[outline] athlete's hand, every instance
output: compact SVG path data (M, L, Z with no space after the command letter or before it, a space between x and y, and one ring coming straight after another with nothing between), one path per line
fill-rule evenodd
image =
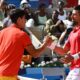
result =
M61 62L67 64L71 62L71 61L75 59L69 54L65 56L60 59Z
M43 41L45 43L46 43L47 46L51 45L51 44L53 41L51 37L52 36L46 36Z

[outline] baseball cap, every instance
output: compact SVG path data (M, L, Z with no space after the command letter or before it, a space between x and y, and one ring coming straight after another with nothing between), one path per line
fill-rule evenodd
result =
M22 0L20 4L20 6L24 5L24 3L26 7L31 7L31 6L28 2L27 0Z

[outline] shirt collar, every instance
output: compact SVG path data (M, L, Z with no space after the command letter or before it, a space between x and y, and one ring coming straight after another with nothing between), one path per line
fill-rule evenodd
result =
M75 32L79 30L80 28L80 26L77 26L73 28L73 32Z
M17 25L13 23L12 25L11 23L11 27L17 27Z

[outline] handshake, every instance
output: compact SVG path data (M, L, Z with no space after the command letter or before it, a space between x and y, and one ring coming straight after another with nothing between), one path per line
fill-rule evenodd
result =
M51 49L51 50L55 50L54 49L57 44L58 40L55 36L46 36L43 41L44 42L48 43L47 44L47 47ZM46 38L47 38L47 39L46 40Z
M50 40L51 41L50 44L49 43L47 43L48 45L47 46L49 49L54 50L54 48L56 53L60 54L60 55L63 55L63 57L60 59L61 62L67 64L73 61L73 60L77 60L80 59L80 53L79 52L72 55L70 53L69 54L65 55L65 52L66 52L65 49L57 46L57 41L59 40L55 36L49 36L50 37ZM56 49L55 49L56 46ZM65 56L64 55L65 55Z

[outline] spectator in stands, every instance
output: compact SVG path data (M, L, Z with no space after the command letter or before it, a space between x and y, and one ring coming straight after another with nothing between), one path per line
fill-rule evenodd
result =
M37 11L35 11L35 26L37 26L42 34L41 35L40 40L42 40L43 39L45 35L44 30L45 25L47 20L51 17L49 13L47 12L46 8L46 4L42 3L43 4L40 4Z
M31 5L29 4L27 0L22 0L20 4L20 8L23 9L26 13L27 22L26 23L26 27L33 27L34 25L34 14L31 9Z
M49 20L50 16L46 10L46 5L43 3L39 5L38 9L39 10L35 12L35 24L38 25L45 25L45 24L48 18Z
M27 6L31 7L31 6L27 0L21 0L20 5L21 8L24 8L26 6L27 8Z
M63 20L64 25L65 23L66 28L65 32L62 34L60 39L58 40L61 42L65 43L66 39L67 41L68 36L72 30L73 28L73 24L74 26L72 19L71 15L72 17L72 11L68 11L67 13L67 17L66 20Z
M10 25L11 26L4 29L1 31L0 32L0 80L17 80L17 76L20 65L21 59L22 59L22 55L24 51L25 48L30 54L31 55L34 57L37 57L41 55L44 50L45 50L46 46L50 45L52 41L50 37L49 36L45 37L44 42L40 47L39 49L35 49L34 46L33 46L29 36L23 31L23 29L25 26L26 19L25 18L25 14L24 10L18 9L13 9L10 13L10 17L12 21L12 24Z
M48 8L52 8L53 7L52 0L39 0L39 2L40 4L45 3L47 6L48 4Z
M72 31L73 21L72 20L72 16L71 18L72 14L72 11L68 11L67 13L67 17L65 21L64 19L63 21L67 28L68 32L68 34Z
M7 27L12 23L10 18L9 14L11 10L16 8L17 7L13 4L9 4L7 8L7 17L3 19L3 28L6 28Z
M8 5L6 1L5 0L1 0L0 7L0 14L1 20L5 19L3 18L7 16L7 5Z
M31 6L28 2L27 0L22 0L20 4L20 8L24 10L25 10L27 16L27 20L31 18L33 18L33 14L31 10Z
M65 44L64 43L64 47L62 48L58 46L53 43L53 48L52 49L58 54L62 55L63 57L61 59L62 62L66 64L68 64L69 62L70 66L70 71L66 79L64 80L80 80L80 5L76 6L73 10L72 15L72 20L77 24L75 24L73 29L70 34Z
M64 25L65 23L66 28L65 32L62 34L59 40L61 42L65 43L65 42L67 39L69 35L72 30L74 25L75 25L75 21L74 23L71 16L72 16L72 11L68 11L67 14L67 18L64 20L63 21Z
M65 9L64 11L64 2L63 1L59 1L58 4L58 10L59 14L58 19L63 20L65 20L67 16L67 13Z
M64 24L61 20L58 19L59 12L56 10L54 12L53 10L52 17L52 18L48 20L47 20L45 29L44 29L48 35L54 35L59 39L62 33L63 32L64 32L66 28Z
M3 19L7 16L7 5L6 1L2 0L0 0L0 30L2 30L3 25L3 21L2 23Z

